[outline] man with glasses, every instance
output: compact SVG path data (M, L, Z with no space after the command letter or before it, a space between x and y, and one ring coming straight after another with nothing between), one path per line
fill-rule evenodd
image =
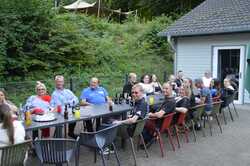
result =
M112 123L117 124L129 124L127 128L128 135L132 136L134 133L136 126L136 124L135 124L137 121L138 120L144 119L146 117L148 110L148 106L144 97L144 91L141 85L140 84L136 84L132 87L131 91L132 97L135 102L134 106L130 114L127 119L118 121L115 121Z
M67 89L64 88L64 77L61 75L57 75L55 78L55 85L56 87L52 94L52 98L50 103L52 107L56 108L60 108L61 109L61 113L64 113L65 106L68 105L71 107L73 107L79 103L78 99L71 90ZM73 137L71 138L75 138L77 137L74 133L75 123L71 123L70 125L69 123L69 129L68 136Z
M144 119L147 113L147 104L144 97L144 92L142 86L138 84L137 84L133 86L131 91L133 100L135 101L135 104L133 110L132 109L131 113L126 120L116 121L112 122L115 123L122 124L120 123L129 124L134 124L137 120L142 119Z

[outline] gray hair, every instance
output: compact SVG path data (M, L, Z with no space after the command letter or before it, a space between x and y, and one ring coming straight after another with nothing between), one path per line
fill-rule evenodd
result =
M60 80L64 80L64 76L60 75L56 75L55 77L55 81Z
M137 84L133 85L132 89L138 88L141 92L144 92L143 88L140 84Z

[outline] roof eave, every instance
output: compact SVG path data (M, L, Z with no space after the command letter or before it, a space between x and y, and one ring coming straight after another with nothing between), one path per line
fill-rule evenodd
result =
M158 36L163 37L168 37L170 36L175 38L176 37L184 37L199 36L217 35L227 34L238 33L246 33L250 32L250 28L249 30L242 30L232 31L216 32L207 32L193 33L177 34L165 32L162 32L158 33Z

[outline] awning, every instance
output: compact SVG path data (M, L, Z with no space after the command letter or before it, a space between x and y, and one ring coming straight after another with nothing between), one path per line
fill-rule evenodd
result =
M69 5L63 7L66 9L71 10L84 9L88 8L93 7L95 6L96 2L92 3L92 4L85 2L82 0L77 0L77 1Z

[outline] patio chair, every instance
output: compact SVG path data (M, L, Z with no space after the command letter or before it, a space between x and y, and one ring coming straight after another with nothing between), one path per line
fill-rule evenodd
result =
M228 110L232 121L234 121L234 119L230 108L230 104L233 103L234 97L234 95L227 95L229 96L225 96L223 99L223 107L220 108L221 111L224 119L224 123L227 124L227 122L225 114L225 108L227 107Z
M204 121L207 121L209 125L210 130L210 134L212 137L212 124L210 118L211 117L215 118L216 120L221 133L222 133L222 129L221 124L218 117L219 111L220 111L221 103L224 103L221 101L216 101L218 102L213 102L213 106L212 110L210 114L206 114L206 118L204 118Z
M228 103L232 105L234 110L237 117L239 118L239 115L237 110L234 104L234 100L236 95L237 95L238 91L235 91L233 95L230 97L230 102Z
M106 162L104 156L104 148L110 146L111 144L113 148L115 153L116 159L119 166L120 164L120 163L117 152L114 142L114 140L116 137L117 133L117 129L119 125L113 125L95 132L86 132L80 133L80 145L82 145L95 149L95 163L96 161L96 151L99 150L101 154L103 166L106 166Z
M31 144L31 140L27 140L27 141L20 143L12 145L4 146L5 147L0 147L1 161L0 166L22 166L24 165L24 161L28 150Z
M174 123L176 133L176 137L179 149L180 147L179 134L183 134L184 132L186 143L190 142L189 141L188 134L189 130L188 126L186 124L186 118L187 112L183 113L184 112L180 112L179 115L178 119L176 123L175 125Z
M198 123L201 125L201 129L204 137L205 137L204 125L203 127L201 121L205 111L205 108L206 104L202 104L200 105L195 106L190 109L193 113L193 118L191 119L192 129L194 137L194 139L195 143L197 139L197 135L195 129L195 124L199 124Z
M142 132L145 124L146 118L142 120L137 120L137 122L131 125L132 124L124 124L119 127L118 130L117 136L122 138L123 139L129 139L133 155L134 161L134 165L137 165L135 149L134 142L134 138L136 138L137 136L138 141L137 148L139 151L139 145L142 141L145 152L147 158L149 157L148 153L143 136L142 137ZM131 131L132 130L134 131Z
M70 161L73 156L75 157L75 166L78 166L79 164L79 137L75 140L74 139L56 138L40 139L36 138L34 142L34 144L37 156L41 163L41 165L48 164L62 165L63 163L67 163L65 164L69 165Z
M172 133L170 129L171 128L171 124L173 117L175 114L175 112L171 113L170 113L161 118L163 121L160 127L161 128L154 127L154 134L159 143L162 157L164 157L164 147L162 138L161 134L166 133L168 135L168 139L171 145L172 145L173 151L175 151L175 148L172 137ZM161 119L151 118L149 118L149 121L152 121L152 123L156 124L156 121Z

